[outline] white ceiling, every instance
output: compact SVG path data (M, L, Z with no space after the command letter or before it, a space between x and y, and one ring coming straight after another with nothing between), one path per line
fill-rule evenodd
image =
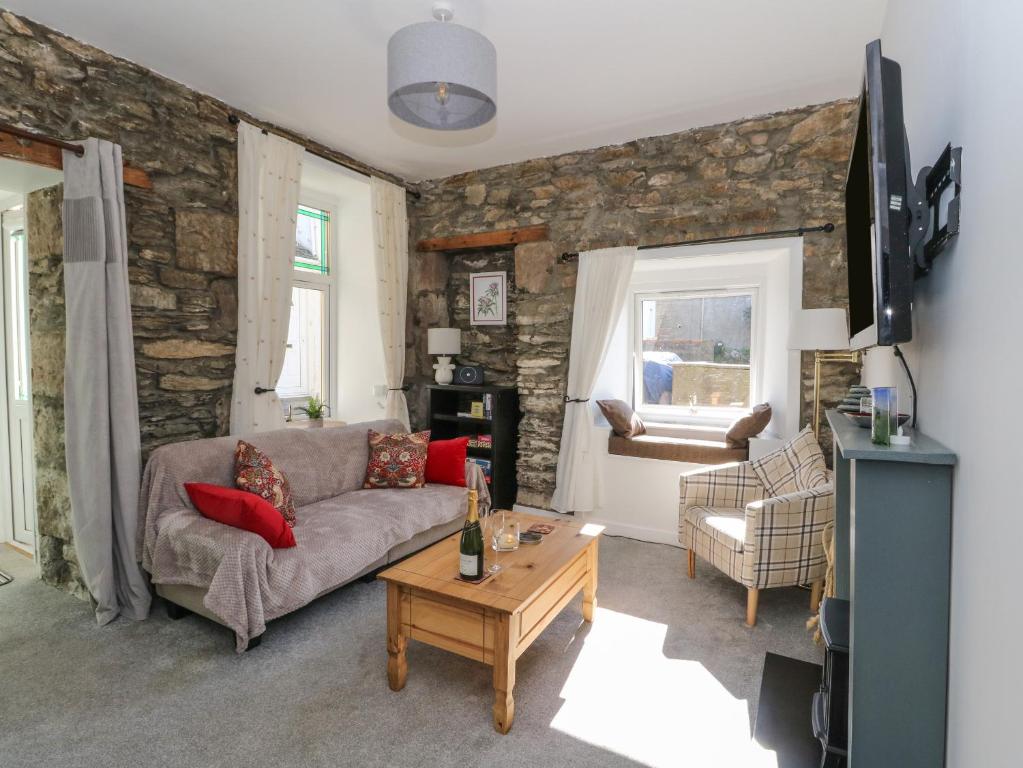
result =
M24 194L62 182L63 178L63 172L52 169L28 163L0 157L0 195L9 194Z
M261 118L302 133L385 170L415 180L690 128L856 94L865 44L878 36L887 0L453 0L456 21L479 30L492 40L498 51L498 115L489 125L464 132L442 133L407 126L391 116L386 105L386 43L400 26L430 19L431 0L161 0L4 0L5 6L74 37L141 64Z

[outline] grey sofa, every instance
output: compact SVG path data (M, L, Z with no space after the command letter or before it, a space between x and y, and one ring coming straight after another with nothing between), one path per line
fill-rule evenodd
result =
M419 489L361 489L368 461L367 430L389 433L406 431L398 421L376 421L334 428L300 430L286 429L242 437L264 451L289 479L296 505L295 548L273 549L261 536L207 519L193 507L184 489L185 482L202 482L233 487L234 450L238 437L213 438L164 446L154 451L145 468L140 504L139 557L158 594L171 603L233 629L239 653L258 642L269 621L304 606L316 598L457 531L465 517L468 488L429 484ZM475 465L466 464L467 485L478 489L483 504L490 503L485 481Z

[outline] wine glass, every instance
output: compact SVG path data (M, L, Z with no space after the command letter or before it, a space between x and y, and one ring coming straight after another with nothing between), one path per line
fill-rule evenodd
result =
M499 551L495 545L497 536L503 528L504 516L504 511L500 510L500 515L497 514L498 510L491 508L486 516L485 550L493 550L492 561L486 570L493 575L497 573L503 568L498 561Z

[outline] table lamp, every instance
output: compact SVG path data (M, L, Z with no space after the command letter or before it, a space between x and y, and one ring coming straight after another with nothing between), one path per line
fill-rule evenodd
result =
M849 336L845 310L840 308L817 309L801 310L794 315L790 329L788 349L814 352L814 373L813 416L812 425L815 437L819 440L820 426L821 371L823 364L833 362L860 363L860 352L849 349Z
M435 379L437 384L446 385L452 383L454 366L451 362L451 356L461 354L461 333L459 328L430 328L428 332L428 354L437 356L437 363L432 366L436 370Z

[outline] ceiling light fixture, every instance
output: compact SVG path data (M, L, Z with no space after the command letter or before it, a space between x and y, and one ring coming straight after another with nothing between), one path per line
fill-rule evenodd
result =
M439 130L459 130L477 127L488 123L496 113L496 49L486 37L471 29L452 23L453 12L450 3L438 2L433 7L434 21L414 24L404 27L393 34L388 43L388 105L393 114L400 119L415 126Z

